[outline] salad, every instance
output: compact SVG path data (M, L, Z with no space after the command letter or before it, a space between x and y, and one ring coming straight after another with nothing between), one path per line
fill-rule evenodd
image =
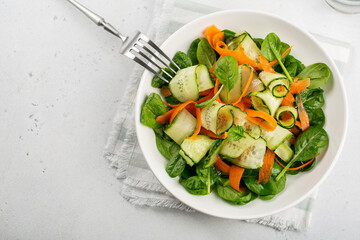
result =
M316 63L306 66L294 56L290 54L293 47L283 41L274 33L269 33L264 39L254 38L246 31L236 33L230 30L221 30L213 25L204 30L204 36L193 41L186 53L178 51L172 59L180 69L175 75L170 69L163 69L162 76L169 80L168 84L155 75L152 81L152 86L160 89L161 96L155 92L149 95L143 105L140 118L141 123L154 130L158 150L168 160L165 170L171 178L178 177L180 183L190 194L205 195L215 191L224 200L237 205L247 204L258 197L265 200L272 199L285 188L287 174L293 175L310 170L316 166L316 159L322 150L328 146L329 138L323 127L325 123L325 115L322 109L325 102L321 86L327 82L331 74L329 67L323 63Z

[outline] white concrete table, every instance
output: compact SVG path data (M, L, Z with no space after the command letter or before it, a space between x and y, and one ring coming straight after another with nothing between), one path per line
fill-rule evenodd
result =
M348 42L354 45L354 53L345 80L350 106L350 129L340 161L322 186L315 205L311 229L305 233L281 233L266 227L210 217L199 213L189 214L175 210L135 207L127 202L118 194L119 184L102 156L111 122L134 64L118 54L119 44L117 39L97 28L64 0L0 0L0 239L179 239L188 237L198 239L357 239L360 233L359 152L359 130L360 114L358 108L360 81L359 59L360 55L360 15L346 15L335 12L321 0L292 1L282 0L240 1L222 0L222 6L256 9L272 12L288 19L311 32ZM103 1L81 0L84 4L100 13L125 33L129 33L134 29L147 30L154 1L139 0ZM208 4L219 4L214 0L210 0Z

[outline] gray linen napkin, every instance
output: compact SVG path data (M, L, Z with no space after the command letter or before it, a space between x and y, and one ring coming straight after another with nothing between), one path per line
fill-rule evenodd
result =
M127 88L116 115L113 121L113 126L105 150L105 158L116 171L116 176L122 183L120 194L132 204L172 208L188 211L195 211L185 205L175 198L160 184L147 165L137 141L134 122L134 103L137 89L143 70L141 67L136 67L130 78ZM186 0L174 2L174 1L157 0L153 10L154 21L150 30L150 36L155 42L159 44L180 27L186 23L200 16L220 10L214 7ZM318 191L314 191L307 199L295 206L289 209L277 214L258 219L246 220L248 222L259 223L282 231L287 230L305 230L309 227L312 212L311 211ZM339 67L341 72L344 70L350 54L349 46L345 43L319 36L316 37L328 51Z

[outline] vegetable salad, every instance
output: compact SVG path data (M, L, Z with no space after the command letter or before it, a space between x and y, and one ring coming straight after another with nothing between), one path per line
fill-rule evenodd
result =
M180 69L175 75L168 69L163 69L173 77L161 73L163 77L169 80L168 84L155 76L152 81L152 87L161 89L161 95L153 93L148 96L142 107L140 122L154 130L158 150L168 160L165 170L171 178L178 177L180 183L189 193L197 195L206 195L214 191L223 199L233 204L242 205L249 203L258 197L265 200L272 199L285 188L287 174L293 175L311 170L316 164L316 159L322 150L328 146L329 139L324 127L325 115L322 109L325 102L321 86L327 82L331 74L329 67L323 63L316 63L306 66L290 52L294 46L281 41L275 33L270 33L264 38L253 38L246 30L236 33L230 30L221 30L213 25L204 30L204 36L193 41L186 53L178 51L172 59Z

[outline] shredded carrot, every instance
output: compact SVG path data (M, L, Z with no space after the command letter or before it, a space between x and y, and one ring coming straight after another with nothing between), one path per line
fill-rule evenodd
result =
M226 174L229 174L230 168L230 166L228 165L223 161L222 160L219 156L214 164L217 169Z
M296 121L295 124L295 125L301 129L301 122L300 121Z
M269 180L271 175L274 162L275 154L273 151L267 148L264 158L262 167L259 171L259 175L258 179L257 184L261 183L266 184Z
M198 108L196 108L196 114L197 124L196 129L192 136L188 137L188 139L193 139L200 133L201 125L202 125L201 122L201 110Z
M203 97L197 101L195 102L198 104L199 104L208 100L212 98L214 95L213 91L212 90L209 94Z
M295 168L288 168L288 170L293 171L295 171L305 167L310 164L315 160L315 157L313 158L307 162L303 164L302 165ZM285 167L276 157L275 159L276 161L281 167L285 168ZM318 153L317 157L319 155Z
M207 95L213 91L213 88L209 89L208 89L204 91L200 92L199 93L200 96L204 96Z
M171 95L171 93L168 87L169 86L162 86L161 91L161 93L163 97L167 97Z
M263 70L271 73L275 73L274 68L273 70L272 66L263 55L262 54L259 58L261 69L263 69Z
M241 192L240 186L239 188L240 183L244 170L244 168L239 167L235 165L231 165L229 172L229 182L232 188L234 188L236 191Z
M291 85L290 89L290 93L293 94L297 94L305 90L310 84L310 78L306 78L306 79L294 81Z
M168 103L164 101L164 104L168 106L168 107L175 108L179 106L180 104L175 105L169 104Z
M232 104L234 105L238 104L242 99L243 98L251 83L253 75L253 71L251 69L251 73L250 75L247 83L239 99L235 102Z
M248 64L253 67L257 67L258 65L256 62L247 57L243 49L241 48L240 47L238 51L229 50L227 45L223 42L222 41L218 41L215 47L215 49L220 55L225 56L231 56L235 57L240 65L243 64Z
M283 106L293 106L295 101L295 99L293 95L291 95L293 94L289 92L283 99L283 100L281 104Z
M258 111L250 109L246 109L248 110L245 110L249 117L257 117L262 119L265 121L263 121L258 125L262 128L267 131L273 131L276 129L277 125L277 123L275 119L270 115L269 114L262 111Z
M298 107L298 112L301 125L302 132L303 131L305 131L309 126L310 128L309 117L303 105L302 101L299 101L297 105Z
M194 101L190 100L188 101L187 101L179 105L178 107L174 108L175 109L173 113L170 118L170 123L172 123L172 122L179 112L182 110L188 105L192 103L196 103Z
M252 123L257 124L255 125L260 125L264 120L260 118L247 116L246 119L248 120Z
M170 119L175 110L175 108L170 110L164 114L157 117L156 120L158 123L163 124L167 124L165 123L169 122Z
M222 31L217 33L213 36L212 40L212 44L213 48L216 46L217 42L222 41L223 41L224 37L224 31L223 33Z
M206 129L202 127L200 130L200 133L208 136L211 138L220 139L224 139L226 138L228 133L226 131L224 134L220 135L218 135L209 130Z
M213 46L213 42L212 40L217 33L221 32L220 28L219 30L215 25L213 25L209 27L204 31L204 34L206 37L211 46L215 49L215 46Z
M190 104L186 106L185 109L194 116L196 117L196 111L197 107L196 109L195 104Z
M233 105L239 107L242 111L246 111L244 110L247 109L251 107L252 105L251 101L250 96L245 96L247 97L243 97L241 101L237 104L235 104Z

